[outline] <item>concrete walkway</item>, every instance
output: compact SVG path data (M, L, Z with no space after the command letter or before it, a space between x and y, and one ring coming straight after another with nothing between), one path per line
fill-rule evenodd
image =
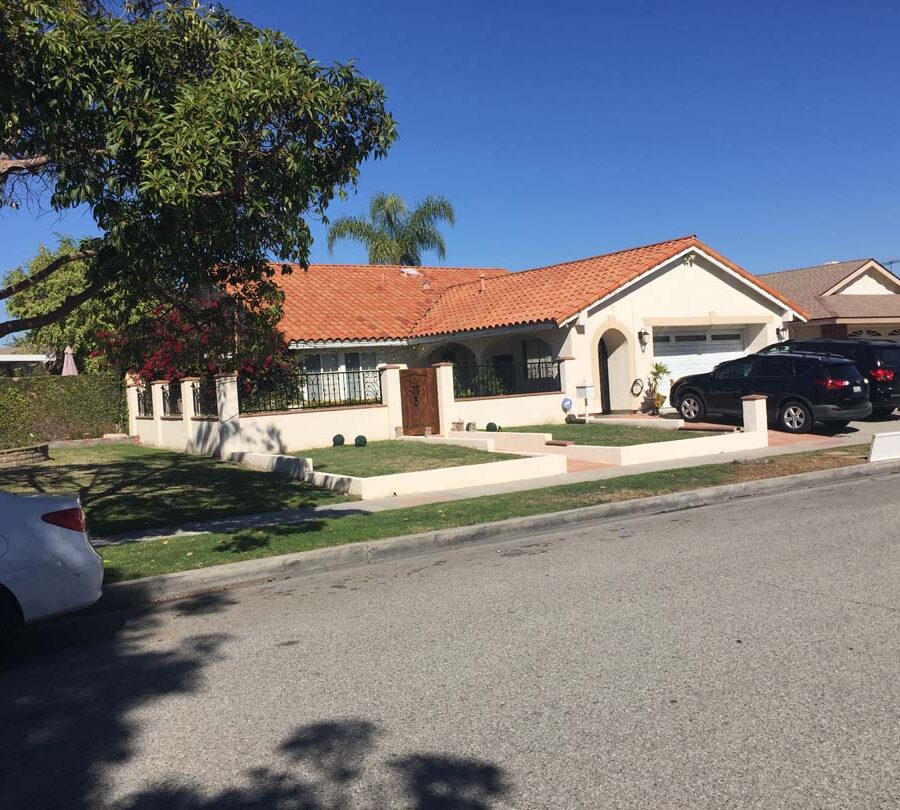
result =
M873 432L871 423L853 423L858 426L855 432L833 436L812 434L798 436L769 431L770 447L756 450L719 454L677 461L659 462L621 467L591 465L583 469L572 469L564 475L498 484L363 501L354 501L324 506L194 521L174 526L125 533L105 538L93 538L96 546L148 541L202 533L219 533L277 525L300 523L307 520L369 513L492 495L526 491L569 484L603 480L671 469L679 469L780 455L869 443Z

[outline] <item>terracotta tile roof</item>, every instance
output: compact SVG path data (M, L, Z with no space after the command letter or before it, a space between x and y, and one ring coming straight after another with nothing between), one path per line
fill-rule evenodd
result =
M560 324L644 273L689 248L699 249L807 318L808 313L784 295L713 250L694 235L532 270L513 273L500 269L402 267L370 265L312 265L305 271L297 265L292 274L275 278L285 294L284 313L280 326L288 341L361 340L400 339L540 323Z
M858 259L784 271L758 276L762 281L796 302L810 313L813 318L830 318L832 314L820 298L821 294L835 285L867 263L870 259Z
M447 287L477 280L482 276L490 278L509 272L502 269L404 267L393 265L347 265L313 264L305 272L300 265L292 265L294 271L288 275L276 275L276 281L285 294L283 317L279 325L289 341L402 339L408 337L414 324Z
M449 288L434 303L414 327L413 335L420 336L547 322L562 323L593 303L670 258L692 247L701 250L804 316L803 310L779 293L709 247L694 235L681 238L551 266L486 279L483 283L461 285Z

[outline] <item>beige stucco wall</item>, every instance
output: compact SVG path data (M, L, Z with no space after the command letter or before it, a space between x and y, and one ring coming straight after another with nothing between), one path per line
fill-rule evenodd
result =
M479 429L483 429L488 422L494 422L502 427L510 427L549 423L563 423L565 415L560 403L566 394L559 392L555 393L470 399L456 399L448 409L451 418L450 423L442 427L443 432L449 431L453 421L475 422Z
M646 384L653 361L652 331L668 326L741 327L747 336L749 351L754 351L777 340L776 329L782 325L786 310L698 255L692 265L676 260L656 273L650 278L623 291L588 312L582 323L570 328L562 352L575 357L569 376L570 386L585 382L596 387L592 410L600 410L600 381L599 341L607 330L616 329L626 337L627 343L622 355L610 363L610 384L611 406L613 410L637 410L641 403L641 397L632 396L629 390L634 379L639 378ZM649 333L645 350L641 350L637 336L642 329ZM574 388L566 393L574 398Z

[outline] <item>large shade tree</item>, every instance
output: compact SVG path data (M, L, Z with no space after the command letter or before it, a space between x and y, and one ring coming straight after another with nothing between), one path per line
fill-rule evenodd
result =
M383 156L396 134L381 85L360 75L352 65L320 66L281 33L254 27L217 6L205 7L194 2L141 0L120 5L92 0L4 0L0 5L0 210L3 227L15 227L13 210L31 194L58 211L86 205L100 233L0 290L0 301L44 280L72 262L84 262L85 286L42 313L0 321L0 336L53 323L113 285L134 301L178 302L211 288L260 291L280 268L267 258L307 263L311 241L307 218L322 217L335 194L354 184L364 159Z
M455 223L455 215L451 203L443 197L432 195L425 198L410 211L400 196L380 193L373 197L370 203L369 218L359 217L344 217L334 220L328 231L328 247L331 252L337 241L345 239L361 243L367 250L370 264L422 265L422 253L433 249L441 260L446 257L446 246L438 225L442 222Z

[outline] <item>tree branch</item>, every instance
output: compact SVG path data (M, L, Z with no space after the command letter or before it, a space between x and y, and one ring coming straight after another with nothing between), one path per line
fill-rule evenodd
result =
M93 297L103 289L107 282L102 280L93 282L81 291L66 298L56 309L43 314L4 322L0 322L0 338L12 333L40 328L64 318L83 303Z
M3 300L44 280L65 265L75 261L91 258L96 255L95 251L78 251L58 257L52 261L44 268L7 287L0 290L0 300Z
M0 153L0 186L2 186L10 175L16 173L36 173L42 168L50 163L51 159L49 155L41 155L33 157L16 159L5 153Z

